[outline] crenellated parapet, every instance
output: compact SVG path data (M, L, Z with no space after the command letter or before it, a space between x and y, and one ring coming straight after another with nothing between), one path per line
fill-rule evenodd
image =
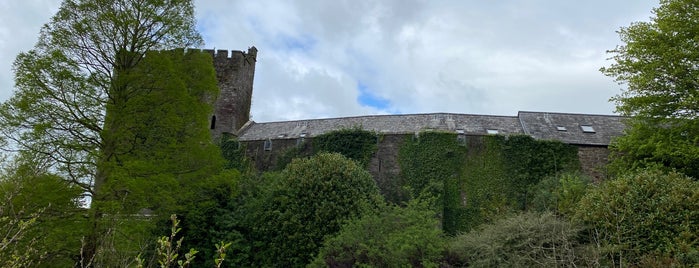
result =
M214 138L218 137L223 133L234 133L249 121L253 87L254 76L257 54L257 50L254 46L249 48L247 52L235 50L223 50L203 49L202 51L211 55L216 72L217 79L220 92L214 103L214 112L211 117L210 127Z

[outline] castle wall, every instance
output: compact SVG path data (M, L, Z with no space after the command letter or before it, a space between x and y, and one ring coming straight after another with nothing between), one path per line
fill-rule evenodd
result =
M605 180L607 177L607 173L605 167L609 160L609 149L604 146L592 146L578 145L578 157L580 161L582 173L591 177L595 182L599 182Z
M214 112L211 118L210 127L214 138L218 137L223 133L234 133L244 125L249 119L252 96L254 76L257 52L256 47L250 47L247 53L240 51L232 51L222 50L203 50L212 56L217 79L220 92L214 103Z
M413 135L401 134L385 134L380 137L376 152L369 163L368 170L375 179L380 188L384 189L386 185L394 184L396 179L400 179L400 169L398 157L400 149L404 141ZM265 141L245 141L247 156L251 158L258 171L264 171L273 170L277 168L279 157L288 151L293 148L299 148L299 155L310 155L312 151L312 138L305 138L301 144L298 139L271 139L272 146L270 150L265 150ZM594 181L598 182L606 179L607 174L604 166L608 163L609 151L606 146L594 146L578 145L578 156L581 166L581 172L586 175L591 177ZM483 149L480 140L483 136L468 136L466 145L469 152L476 153Z

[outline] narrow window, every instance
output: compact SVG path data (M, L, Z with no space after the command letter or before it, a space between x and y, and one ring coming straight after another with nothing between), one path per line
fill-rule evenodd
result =
M268 139L264 141L264 147L263 145L264 151L271 151L272 149L272 140L270 139Z
M215 129L216 120L216 116L214 114L211 119L210 128L211 129Z

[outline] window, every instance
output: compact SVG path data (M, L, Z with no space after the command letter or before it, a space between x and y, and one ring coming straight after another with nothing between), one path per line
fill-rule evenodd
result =
M302 138L304 138L308 135L305 133L300 133L300 135L298 135Z
M463 129L457 129L456 132L457 134L461 135L465 134L465 130Z
M563 126L558 126L556 127L557 131L567 131L567 128Z
M499 133L500 132L496 129L488 129L486 130L487 134L491 135L495 135Z
M580 126L583 132L586 133L594 133L596 132L592 126L590 125L582 125Z
M272 140L270 139L268 139L264 141L264 146L263 144L264 151L271 151L272 149Z
M210 128L211 129L215 129L216 120L216 116L214 114L211 119Z
M286 134L280 134L279 133L278 138L285 138L286 136Z

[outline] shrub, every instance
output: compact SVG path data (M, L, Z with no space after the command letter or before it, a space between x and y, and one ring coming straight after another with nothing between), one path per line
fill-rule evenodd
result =
M538 211L550 211L565 215L573 215L579 202L585 194L591 182L589 178L576 173L565 173L555 176L550 176L543 179L538 183L529 188L533 195L531 199L530 207Z
M320 153L312 157L293 160L281 174L278 182L268 194L262 208L264 212L255 220L258 225L253 227L259 236L258 241L264 245L260 247L262 251L256 256L259 266L297 266L309 263L322 244L324 237L336 234L346 221L360 217L365 212L383 202L376 185L368 172L351 160L337 153Z
M623 176L615 180L606 182L583 197L576 213L575 217L590 227L592 232L594 241L598 241L601 253L606 255L611 262L622 264L626 263L639 264L642 260L647 263L654 259L658 261L669 257L675 261L686 265L699 264L699 219L699 183L684 175L674 172L665 173L656 169L649 169Z
M318 267L355 267L359 266L378 267L415 267L436 266L443 250L443 238L436 215L429 207L428 203L412 200L407 207L402 207L391 205L383 207L380 212L366 215L343 226L342 231L336 236L325 241L324 246L311 266Z
M480 267L561 267L574 266L580 260L576 257L575 250L577 245L575 237L580 229L568 221L558 218L550 212L539 213L529 212L508 217L490 224L486 224L468 233L457 236L449 244L447 254L447 262L451 265L457 266Z

